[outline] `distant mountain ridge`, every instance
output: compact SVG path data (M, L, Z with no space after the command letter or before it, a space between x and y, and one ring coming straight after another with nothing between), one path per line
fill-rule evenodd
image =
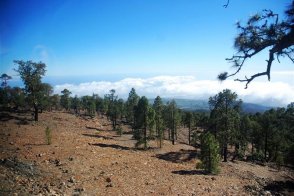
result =
M183 110L189 111L193 111L208 112L210 111L208 103L208 101L202 100L182 99L176 98L175 101L178 107ZM255 113L259 112L262 113L272 108L272 107L258 104L242 102L242 112L247 113ZM165 104L170 101L173 100L172 98L162 98L163 103ZM150 103L154 103L154 99L150 99Z

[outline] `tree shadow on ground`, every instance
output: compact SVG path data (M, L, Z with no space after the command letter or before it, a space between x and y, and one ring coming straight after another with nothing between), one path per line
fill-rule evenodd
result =
M95 119L94 118L94 117L87 115L83 114L79 114L79 115L82 119L87 121Z
M290 193L294 193L294 181L288 180L286 181L275 181L271 182L265 186L264 185L264 190L267 190L273 193L278 195L279 193L283 192Z
M99 129L94 127L86 126L87 129L99 131L104 131L106 130Z
M0 121L5 122L12 120L15 120L19 122L16 122L16 124L21 125L25 125L29 124L30 121L33 121L33 119L30 119L24 116L24 117L15 116L5 112L1 112L0 115Z
M170 152L163 154L159 154L155 156L156 158L171 162L178 163L187 162L192 160L193 159L197 158L198 155L196 151L194 150L182 150L178 152Z
M27 143L22 145L25 147L26 146L48 146L48 144L44 143Z
M110 140L114 138L112 137L104 136L93 134L81 134L84 136L96 138L101 138L106 140Z
M23 162L20 161L15 158L5 158L0 161L0 165L4 166L8 168L11 168L16 171L29 177L33 177L41 174L41 173L33 163Z
M131 130L129 131L125 131L122 133L128 135L129 134L133 135L133 131Z
M100 147L105 148L112 148L120 150L132 150L132 148L128 147L115 144L108 144L98 143L94 143L96 144L91 144L91 145Z
M180 170L176 171L172 171L173 174L184 175L207 175L207 172L206 172L202 170Z

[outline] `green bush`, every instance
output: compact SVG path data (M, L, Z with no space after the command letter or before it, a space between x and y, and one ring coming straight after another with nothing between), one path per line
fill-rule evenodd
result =
M257 162L255 161L260 162L264 162L265 161L263 153L259 152L254 152L252 155L247 157L247 158L248 161Z
M197 142L199 139L198 135L196 131L194 131L191 135L191 145L195 147L197 146Z
M116 129L116 133L121 136L123 134L123 130L121 126L118 126Z
M201 162L197 164L198 165L195 167L200 167L206 171L207 172L213 174L218 174L220 171L219 167L220 159L219 150L219 146L218 142L213 135L208 132L201 135L201 157L200 155Z
M142 130L138 129L135 129L133 132L133 139L137 140L141 140L143 136Z
M276 160L275 161L278 168L279 170L281 167L284 163L284 158L281 152L278 152L276 156Z
M45 141L47 145L50 145L52 142L52 133L51 129L47 126L45 130Z
M288 149L286 153L285 159L285 163L290 164L293 166L294 166L294 144L292 144Z

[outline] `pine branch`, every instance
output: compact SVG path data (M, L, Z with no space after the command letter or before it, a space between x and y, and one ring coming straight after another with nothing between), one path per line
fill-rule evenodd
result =
M230 0L227 0L227 3L222 6L225 8L227 8L230 2Z

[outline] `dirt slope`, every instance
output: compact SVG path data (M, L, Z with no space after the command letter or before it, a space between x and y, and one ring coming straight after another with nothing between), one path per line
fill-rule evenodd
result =
M151 142L149 151L136 150L130 134L125 134L120 137L110 130L109 122L104 118L85 119L66 113L57 112L45 113L40 114L40 121L36 123L28 119L32 118L26 114L14 114L1 112L0 131L0 195L12 195L16 193L20 195L149 195L259 195L284 194L289 195L293 194L293 175L287 171L278 171L272 168L243 162L227 163L221 163L221 173L217 176L205 175L199 170L195 169L198 153L193 147L183 144L172 145L166 140L162 149L156 148L156 142ZM45 145L45 130L48 125L52 131L52 145ZM124 131L129 132L128 128L124 126Z

